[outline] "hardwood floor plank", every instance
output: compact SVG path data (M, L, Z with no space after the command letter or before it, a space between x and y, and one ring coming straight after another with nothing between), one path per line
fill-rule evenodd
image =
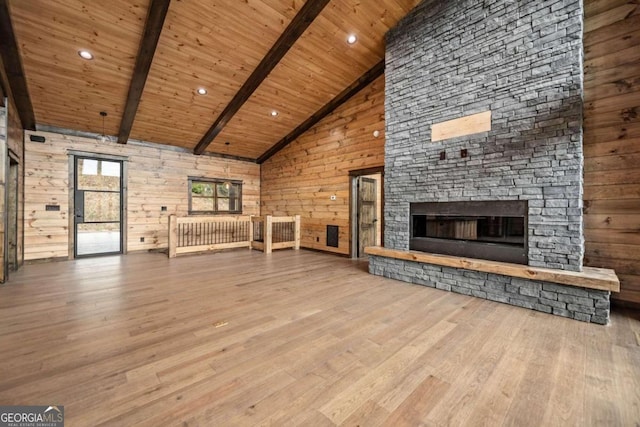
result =
M572 384L572 378L583 377L586 373L586 365L587 351L579 345L578 341L584 339L585 325L576 326L567 321L563 327L558 329L558 340L560 344L558 356L559 362L550 373L553 383L550 399L545 411L544 415L540 414L542 423L546 425L566 425L581 418L585 411L584 402L585 386Z
M379 425L516 424L536 419L549 425L629 425L640 419L640 314L614 307L610 326L592 325L457 294L369 275L364 263L310 251L281 251L268 255L242 250L170 259L160 254L138 254L24 266L0 291L0 401L4 404L40 404L48 402L64 405L67 425Z
M506 313L503 322L497 325L486 325L483 334L475 334L474 340L467 340L468 345L461 346L446 357L443 361L434 371L434 375L452 385L445 393L439 404L431 411L423 415L422 420L441 425L459 425L472 422L471 416L474 408L472 403L482 395L486 383L494 373L506 351L513 343L514 338L521 330L522 325L527 319L514 311ZM494 303L494 310L498 308L500 304ZM497 414L498 418L504 414Z
M402 403L401 405L397 407L385 421L384 425L389 427L419 425L425 414L430 413L437 403L441 401L442 397L451 385L431 375L421 382Z
M474 403L469 419L482 426L493 426L502 425L509 409L515 397L518 388L531 358L536 351L536 335L528 332L528 328L522 327L518 329L518 334L510 345L504 349L504 354L492 374L484 385L484 389L495 390L495 393L482 393Z
M527 424L532 420L537 419L545 412L545 408L550 404L551 391L554 385L550 371L558 362L559 343L555 337L555 325L542 316L535 316L539 318L529 322L529 328L539 328L540 333L536 334L536 346L539 350L538 357L533 357L528 360L527 367L516 391L504 422L505 425L518 425Z
M590 329L585 332L585 341L589 349L589 357L586 362L585 391L584 405L585 409L584 418L584 425L622 425L622 408L627 405L619 405L613 396L620 395L621 390L620 383L621 379L616 373L621 367L614 367L613 345L609 331L604 332Z
M425 331L419 336L411 341L400 351L396 352L379 365L374 367L370 373L341 393L337 395L319 410L336 424L341 424L369 399L376 398L380 390L386 390L391 388L391 384L406 366L411 364L426 350L448 334L456 325L449 322L438 322L431 328Z
M618 345L613 345L613 361L614 367L620 372L618 386L620 390L619 394L627 396L632 400L636 402L640 401L640 378L630 366L640 366L640 354L639 347L632 348ZM640 422L640 403L633 405L623 405L619 406L621 417L621 425L638 425Z
M331 399L334 394L339 392L366 373L368 369L359 363L356 358L344 352L311 372L323 378L323 383L304 392L286 406L278 408L261 425L277 426L282 425L306 425L307 419L316 419L320 416L323 424L335 425L317 410L319 406Z
M348 418L344 422L339 425L344 426L349 426L358 427L360 426L375 427L383 425L384 420L387 419L389 414L387 410L382 407L372 400L368 400L362 405Z
M246 408L246 409L229 420L229 425L251 425L255 426L265 422L271 416L280 408L286 407L297 398L309 390L318 387L324 383L324 379L314 374L307 374L289 386L276 391L263 399L257 401Z

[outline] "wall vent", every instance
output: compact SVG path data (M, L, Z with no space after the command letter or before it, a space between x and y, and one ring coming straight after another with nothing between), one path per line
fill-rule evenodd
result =
M327 225L326 230L326 246L338 248L339 244L339 226L331 225Z
M44 143L46 140L44 136L34 135L30 135L30 140L31 142Z

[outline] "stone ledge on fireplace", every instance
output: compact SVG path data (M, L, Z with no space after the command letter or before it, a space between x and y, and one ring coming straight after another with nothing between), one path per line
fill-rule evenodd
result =
M610 292L619 292L619 281L613 270L585 268L584 272L571 272L530 267L521 265L409 251L394 250L378 247L370 247L364 251L369 254L369 273L380 276L490 300L592 323L607 324L609 320L610 308ZM572 281L573 285L561 281Z
M534 267L502 262L428 253L417 251L408 251L396 250L375 246L365 248L366 254L450 267L509 276L533 280L545 281L565 285L616 292L620 292L620 282L614 270L602 268L586 267L580 272Z

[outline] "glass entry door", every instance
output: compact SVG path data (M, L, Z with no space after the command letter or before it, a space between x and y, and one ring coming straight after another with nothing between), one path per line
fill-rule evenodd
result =
M116 254L122 253L122 161L117 161L83 157L75 157L74 228L75 238L74 253L76 257Z

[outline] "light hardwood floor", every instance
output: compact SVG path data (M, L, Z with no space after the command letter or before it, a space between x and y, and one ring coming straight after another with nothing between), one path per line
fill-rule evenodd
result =
M518 308L369 275L365 263L308 251L280 251L268 256L256 251L239 251L168 259L162 254L137 254L26 266L0 289L0 404L64 404L68 426L114 425L119 426L145 425L220 426L247 425L361 426L442 425L581 425L634 426L640 422L640 314L616 309L609 327L588 324Z

